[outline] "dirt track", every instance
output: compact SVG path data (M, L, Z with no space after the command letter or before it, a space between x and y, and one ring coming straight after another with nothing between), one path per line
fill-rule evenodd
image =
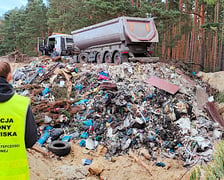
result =
M38 152L31 150L28 152L28 156L30 168L31 180L56 179L64 180L71 179L81 179L92 180L96 179L121 180L153 180L157 179L170 180L180 180L178 179L186 180L190 179L190 174L188 170L182 166L181 162L176 160L168 159L159 159L167 165L165 167L161 167L155 166L154 162L148 160L142 156L134 155L138 158L138 162L132 157L127 154L127 155L116 157L112 160L106 160L103 155L103 151L102 149L95 152L81 147L76 143L72 143L72 150L70 154L63 158L59 159L55 157L44 156ZM93 159L93 164L89 166L89 165L86 166L82 165L82 158ZM87 170L90 168L97 170L95 171L101 172L99 177L92 174ZM146 165L147 169L142 166L141 163ZM183 178L182 176L185 174ZM150 172L152 175L151 177Z

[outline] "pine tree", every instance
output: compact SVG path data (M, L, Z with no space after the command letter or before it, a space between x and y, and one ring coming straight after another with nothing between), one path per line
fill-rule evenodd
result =
M40 37L46 36L47 28L47 21L46 14L47 10L42 0L33 0L28 3L28 6L26 10L26 15L24 25L22 26L24 30L23 33L20 34L20 37L23 38L24 42L24 52L29 55L33 55L32 56L37 54L37 38Z
M23 45L22 39L20 39L20 33L23 32L22 25L24 22L25 10L23 9L17 10L19 9L14 9L8 12L4 15L4 19L2 20L1 31L1 35L2 37L0 47L0 53L1 55L5 55L15 50L16 49L20 49Z

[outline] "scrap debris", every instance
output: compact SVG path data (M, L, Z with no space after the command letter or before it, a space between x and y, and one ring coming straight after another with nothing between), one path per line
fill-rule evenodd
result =
M24 62L28 60L28 56L27 55L22 53L17 50L15 50L15 51L7 55L8 58L10 62L16 62L14 63Z
M39 61L33 61L28 66L14 70L14 86L18 94L29 96L32 100L32 107L38 127L39 136L43 135L45 128L50 126L50 135L42 145L44 146L54 140L64 140L78 142L80 146L92 150L96 149L99 145L107 148L106 158L125 154L133 150L143 147L147 149L152 161L156 161L159 156L169 158L178 159L182 161L184 166L192 166L196 164L201 164L210 161L212 157L213 144L222 138L223 132L223 123L213 105L207 101L208 94L206 92L207 84L192 75L188 72L167 64L158 62L153 64L129 63L124 63L120 65L98 64L75 64L67 62L55 62L50 59L40 57ZM208 112L206 110L204 105L206 105Z

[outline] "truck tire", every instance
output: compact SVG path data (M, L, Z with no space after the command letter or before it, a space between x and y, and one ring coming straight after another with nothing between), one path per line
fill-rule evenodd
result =
M114 56L113 57L113 62L118 65L119 64L123 63L122 62L121 55L119 52L115 52Z
M70 153L71 147L71 146L68 142L64 141L60 141L56 140L57 141L52 141L48 146L48 150L52 152L58 156L65 156Z
M107 52L104 57L104 62L107 63L112 63L112 57L110 52Z
M96 62L99 64L103 63L103 58L101 53L99 51L96 56Z
M86 53L81 53L78 58L78 61L81 63L88 63L88 54Z

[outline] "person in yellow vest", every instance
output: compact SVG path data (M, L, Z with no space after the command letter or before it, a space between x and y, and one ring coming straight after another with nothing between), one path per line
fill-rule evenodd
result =
M26 148L31 148L35 143L37 139L37 129L36 125L30 104L29 98L16 94L12 87L9 83L12 78L11 68L9 63L4 61L0 61L0 180L10 180L12 179L25 180L29 179L29 167L26 152Z

